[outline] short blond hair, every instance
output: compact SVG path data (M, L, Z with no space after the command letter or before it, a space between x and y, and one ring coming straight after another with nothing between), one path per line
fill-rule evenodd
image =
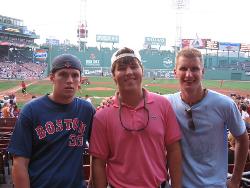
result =
M200 51L194 48L191 48L187 47L185 48L184 48L177 53L176 59L176 63L175 67L177 66L179 58L181 57L190 58L188 59L193 59L198 57L200 61L202 66L204 66L203 59L202 55Z
M230 145L234 147L235 145L235 138L230 132L228 135L228 140L230 144Z

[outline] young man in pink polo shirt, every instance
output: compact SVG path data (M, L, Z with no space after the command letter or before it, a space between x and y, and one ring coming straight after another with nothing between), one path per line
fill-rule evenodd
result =
M181 180L182 174L181 163L182 159L181 154L180 143L181 133L173 110L170 104L164 97L150 92L142 88L143 67L142 67L140 55L129 48L123 48L115 52L111 60L112 66L111 71L118 91L114 99L114 102L110 108L105 108L98 110L94 118L89 150L92 157L92 180L95 188L102 188L107 187L108 183L112 187L146 188L153 188L160 187L162 183L166 181L167 170L166 165L167 161L170 174L171 184L173 188L181 187Z

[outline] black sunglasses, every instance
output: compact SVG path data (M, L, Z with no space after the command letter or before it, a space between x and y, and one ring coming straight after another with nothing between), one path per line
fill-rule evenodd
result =
M122 120L122 114L121 116L122 112L121 113L122 109L121 100L119 97L119 116L120 122L122 126L126 131L131 131L129 132L136 131L141 131L145 130L148 126L149 122L149 111L146 107L146 100L144 95L144 91L143 93L144 107L142 108L146 111L147 115L147 121L145 125L136 129L133 129L129 128L126 126L125 125Z
M189 130L190 129L194 131L195 131L196 127L193 121L192 114L192 110L190 107L189 109L185 109L186 112L189 118L188 123Z

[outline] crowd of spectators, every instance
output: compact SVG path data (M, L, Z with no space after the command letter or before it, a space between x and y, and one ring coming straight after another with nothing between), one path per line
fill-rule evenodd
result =
M1 101L0 108L0 118L11 118L9 117L17 118L19 115L20 109L18 107L15 94L14 95L13 93L9 95L5 95Z
M238 107L241 113L242 117L242 118L245 122L246 127L250 130L250 116L249 118L250 114L250 95L248 94L245 96L243 96L235 94L231 94L231 98L234 100Z
M18 63L11 61L0 61L0 79L40 79L44 77L45 75L44 73L47 68L47 64L45 63L39 63L39 64L31 62L24 62Z
M242 116L243 121L244 120L246 127L249 133L250 131L250 95L243 96L236 94L231 94L231 98L234 100L238 107ZM235 143L235 139L232 134L229 133L228 136L229 149L228 150L228 162L229 164L233 164L234 163L234 159ZM247 161L248 162L250 162L250 149L249 151Z

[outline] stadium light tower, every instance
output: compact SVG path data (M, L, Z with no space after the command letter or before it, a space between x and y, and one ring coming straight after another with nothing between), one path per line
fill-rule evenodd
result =
M189 0L172 0L173 5L176 11L176 29L175 46L175 52L176 52L181 48L182 40L182 16L184 12L184 10L186 10L188 8L189 4Z
M85 49L85 48L87 41L88 34L87 23L87 18L86 14L87 16L86 10L87 12L87 0L80 0L80 20L78 25L77 34L79 46L79 51L81 51L82 47L82 43L83 45L84 51Z

